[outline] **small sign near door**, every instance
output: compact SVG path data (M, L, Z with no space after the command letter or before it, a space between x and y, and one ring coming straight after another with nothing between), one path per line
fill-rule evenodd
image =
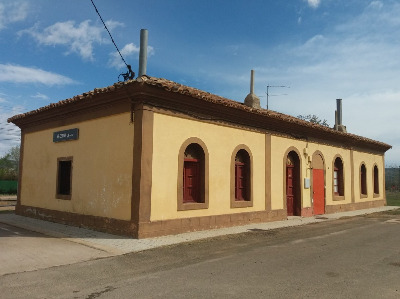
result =
M79 130L78 128L74 128L74 129L59 131L53 133L53 142L57 142L73 140L77 140L79 137Z

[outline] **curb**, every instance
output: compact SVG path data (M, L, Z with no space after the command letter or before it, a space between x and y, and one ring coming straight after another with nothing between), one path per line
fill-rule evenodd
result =
M137 252L164 246L173 245L192 241L203 240L209 238L261 230L267 231L281 228L298 226L307 224L323 222L335 220L346 217L353 217L380 212L399 209L400 207L386 206L383 207L330 214L319 215L311 217L292 217L288 220L260 223L249 224L240 226L192 232L145 239L136 239L99 232L83 228L75 227L11 214L4 214L0 215L0 222L53 237L60 238L86 246L104 251L112 255L120 255L133 252Z

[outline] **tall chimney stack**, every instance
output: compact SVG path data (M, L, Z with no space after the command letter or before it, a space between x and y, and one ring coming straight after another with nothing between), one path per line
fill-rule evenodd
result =
M139 68L138 77L143 76L141 75L146 75L147 67L147 57L148 37L148 30L146 29L141 29L140 34L140 44L139 63Z
M337 119L338 119L337 123L339 126L342 125L342 99L336 99L337 105Z
M260 109L260 100L254 93L254 70L251 70L250 90L250 92L246 97L244 101L244 104L250 107Z
M345 127L342 123L342 99L336 99L337 107L336 111L335 112L335 124L334 129L343 132L347 133L346 125Z

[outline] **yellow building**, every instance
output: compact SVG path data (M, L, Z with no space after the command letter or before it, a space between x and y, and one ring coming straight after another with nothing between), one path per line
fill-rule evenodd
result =
M250 223L283 220L290 215L305 216L382 206L386 203L384 185L384 153L391 147L387 144L318 125L272 111L250 106L173 82L144 75L135 80L117 83L109 87L92 91L27 113L14 116L8 120L21 128L20 180L16 214L141 238Z

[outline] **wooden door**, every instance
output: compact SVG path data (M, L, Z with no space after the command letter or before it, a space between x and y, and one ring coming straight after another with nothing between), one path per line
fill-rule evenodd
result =
M185 161L184 164L184 191L183 202L199 202L200 194L200 166L198 162L196 161Z
M286 165L286 187L287 207L287 214L288 216L292 216L294 215L295 207L295 191L296 193L295 186L294 165Z
M316 215L320 215L325 213L325 207L324 180L324 170L322 169L313 169L313 200L314 214Z

